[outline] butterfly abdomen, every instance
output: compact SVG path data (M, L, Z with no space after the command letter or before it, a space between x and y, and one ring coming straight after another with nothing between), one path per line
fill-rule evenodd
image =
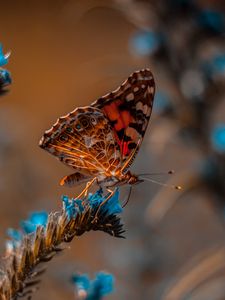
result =
M60 184L61 186L72 187L79 185L86 182L90 179L90 177L85 175L78 172L74 173L70 175L64 177L60 182Z

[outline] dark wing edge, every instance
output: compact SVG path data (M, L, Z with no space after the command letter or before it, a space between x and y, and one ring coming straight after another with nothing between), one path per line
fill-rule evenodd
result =
M152 72L148 69L142 69L144 70L137 71L133 73L123 82L121 86L112 92L105 95L91 104L93 106L102 110L105 114L114 130L117 142L119 143L124 163L123 171L125 172L129 167L133 161L139 149L148 125L149 120L151 115L155 91L155 81ZM120 129L119 123L124 124Z

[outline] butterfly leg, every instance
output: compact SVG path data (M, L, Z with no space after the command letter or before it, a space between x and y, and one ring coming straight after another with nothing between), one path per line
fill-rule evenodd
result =
M76 198L79 199L84 196L86 197L89 189L94 183L94 182L98 180L97 179L95 176L91 181L87 182L86 186L83 190Z
M106 190L110 193L109 194L105 200L100 204L96 212L95 217L93 221L94 223L98 218L98 214L102 206L110 199L111 199L111 197L115 194L116 190L115 188L113 191L109 189Z

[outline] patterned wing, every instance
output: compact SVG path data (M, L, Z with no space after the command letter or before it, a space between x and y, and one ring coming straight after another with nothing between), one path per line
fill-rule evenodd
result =
M153 75L149 69L145 69L133 73L118 89L104 96L93 103L92 106L102 110L112 126L117 143L118 142L122 156L123 165L122 170L125 172L129 167L138 151L147 127L151 114L155 90L155 85Z
M82 173L92 177L101 175L121 167L121 156L118 144L115 140L112 129L107 119L104 115L102 111L94 107L85 107L81 108L78 108L66 116L59 118L50 130L46 131L39 143L40 146L57 157L60 161Z

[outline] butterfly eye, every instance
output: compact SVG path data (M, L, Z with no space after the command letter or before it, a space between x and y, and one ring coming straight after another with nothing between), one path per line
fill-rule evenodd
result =
M94 118L92 116L90 120L93 125L96 125L97 124L97 120Z
M59 138L60 141L64 143L68 141L68 135L66 134L61 134Z

